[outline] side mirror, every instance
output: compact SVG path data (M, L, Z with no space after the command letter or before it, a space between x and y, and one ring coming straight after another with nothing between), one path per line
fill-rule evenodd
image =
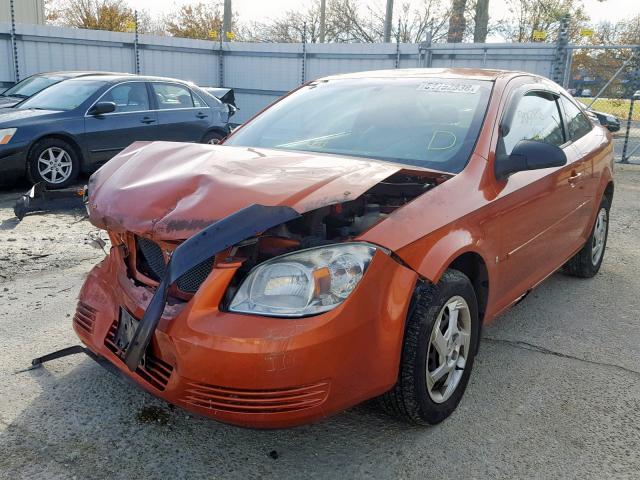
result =
M92 107L89 111L89 115L95 116L114 112L116 109L116 104L113 102L99 102Z
M533 170L562 166L566 164L567 160L566 156L563 150L554 145L538 141L530 140L521 140L516 145L510 155L497 155L494 162L494 170L496 178L499 180L506 179L509 175L520 171Z

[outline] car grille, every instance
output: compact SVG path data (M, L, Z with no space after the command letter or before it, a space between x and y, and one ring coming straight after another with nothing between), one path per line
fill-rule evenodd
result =
M96 317L97 310L96 309L81 301L78 301L76 312L73 318L74 324L79 328L89 334L92 334Z
M209 410L222 411L233 413L240 413L255 414L292 412L321 405L327 398L329 390L329 382L322 382L315 384L284 389L258 390L234 389L194 382L190 382L183 395L182 401L191 405Z
M173 370L173 366L163 361L152 354L150 347L145 354L143 363L136 369L135 373L160 391L164 390L169 380ZM117 346L115 341L118 324L118 319L112 325L105 338L104 343L107 348L119 357L123 354Z
M165 257L161 247L153 241L142 237L136 237L138 253L138 263L137 268L145 275L155 281L160 282L165 273L166 267ZM197 265L178 278L176 284L179 290L186 293L195 293L211 272L214 262L214 256Z
M138 267L143 273L152 279L159 282L164 275L166 269L166 265L163 253L161 247L156 243L150 240L141 237L137 237L137 243L138 251L141 255Z

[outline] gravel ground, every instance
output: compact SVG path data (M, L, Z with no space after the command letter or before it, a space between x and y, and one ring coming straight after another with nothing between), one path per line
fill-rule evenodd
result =
M362 405L319 423L284 431L254 431L221 424L172 408L110 374L86 357L76 356L55 361L36 371L14 374L16 370L27 367L33 357L76 343L70 324L76 297L86 272L103 254L86 239L92 228L78 211L28 216L20 225L10 219L15 192L0 193L0 368L0 478L84 479L155 478L359 478L639 478L640 464L640 285L636 272L640 271L640 166L617 166L617 183L607 252L601 273L592 280L580 280L555 274L525 300L486 328L469 388L456 413L441 425L430 428L413 428L386 416L369 404Z

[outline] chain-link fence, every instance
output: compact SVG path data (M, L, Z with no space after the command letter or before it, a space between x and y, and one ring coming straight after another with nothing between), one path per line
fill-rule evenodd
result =
M605 126L612 132L614 139L616 161L627 163L640 163L640 85L638 81L640 62L640 49L623 46L600 46L596 47L572 48L570 77L566 85L571 93Z

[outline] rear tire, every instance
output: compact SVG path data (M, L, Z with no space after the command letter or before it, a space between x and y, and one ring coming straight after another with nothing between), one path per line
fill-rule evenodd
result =
M437 284L421 284L416 288L414 301L407 320L398 380L393 389L378 398L384 410L411 423L422 425L434 425L444 420L455 410L463 395L467 385L477 350L480 329L476 296L472 285L467 276L456 270L448 269Z
M218 132L208 132L204 137L201 143L207 144L216 145L220 143L224 137L224 135Z
M32 148L29 154L27 171L29 179L33 184L43 182L47 188L52 189L64 188L72 184L78 177L80 170L80 159L74 147L67 142L63 140L55 138L46 138L37 142Z
M608 236L609 216L611 201L606 195L602 200L590 235L582 249L563 266L563 272L569 275L584 278L590 278L597 274L601 266L604 256Z

